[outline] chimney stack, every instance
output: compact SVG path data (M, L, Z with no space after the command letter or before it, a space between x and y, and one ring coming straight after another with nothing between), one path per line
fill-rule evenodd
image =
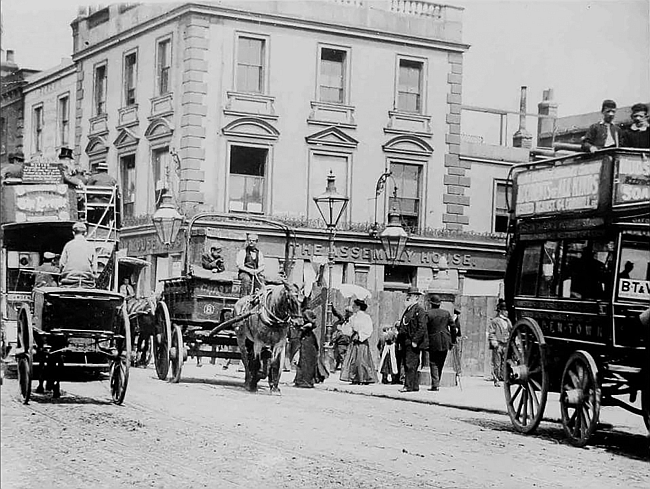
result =
M527 87L522 85L521 90L519 124L519 128L513 136L513 146L521 148L532 148L532 143L533 137L526 129L526 111L527 103L526 99L527 95Z
M538 141L538 146L541 146L543 142L551 141L553 139L552 134L554 130L555 122L558 112L558 104L553 99L553 89L550 88L543 91L543 99L538 105L538 114L551 117L542 117L538 118L538 125L537 129ZM546 144L544 145L550 147L552 144Z
M14 50L7 50L6 53L6 59L7 63L11 64L15 64L14 55Z

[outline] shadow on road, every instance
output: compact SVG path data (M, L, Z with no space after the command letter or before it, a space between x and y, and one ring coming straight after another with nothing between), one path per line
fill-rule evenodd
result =
M181 383L185 383L204 384L210 385L232 387L236 387L245 392L243 380L238 379L216 378L208 378L186 377L181 377Z
M64 405L109 405L114 403L109 399L98 399L69 394L68 395L64 390L60 398L53 398L51 392L47 392L44 394L38 394L32 393L30 402L41 404Z
M608 425L603 425L592 436L587 447L603 449L610 453L638 460L650 460L650 438L639 434L629 433L613 429ZM532 437L569 445L561 425L553 423L542 422L533 434L521 434L514 430L510 421L489 420L477 418L455 418L460 421L493 431L500 431L513 433L525 437Z

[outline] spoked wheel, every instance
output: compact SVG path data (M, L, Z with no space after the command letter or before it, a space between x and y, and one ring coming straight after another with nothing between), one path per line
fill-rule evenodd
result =
M115 348L117 352L116 358L111 359L110 366L110 382L111 394L113 402L118 405L123 403L128 384L131 355L131 333L129 320L125 308L122 309L122 326L118 333L124 337L115 339Z
M504 357L504 389L508 412L514 428L520 433L532 433L538 426L542 419L549 389L549 376L546 363L546 344L541 330L536 322L529 318L524 318L517 323L511 332Z
M650 381L646 379L646 383L642 392L642 408L644 421L647 429L650 433Z
M171 345L169 354L171 366L171 377L170 381L173 383L177 383L180 381L182 368L185 358L185 350L181 328L177 325L175 325L172 330Z
M166 380L167 376L169 372L170 356L171 323L168 308L164 302L159 302L156 308L155 317L154 350L154 359L157 375L160 380Z
M586 352L581 350L573 353L568 360L563 372L560 395L560 403L561 417L564 430L571 444L580 447L585 446L597 427L601 403L601 389L598 377L598 369L592 356Z
M31 313L28 306L23 306L20 312L17 323L17 330L18 348L16 353L18 381L20 389L20 394L24 404L28 404L31 396L31 388L33 368L33 331L31 319Z

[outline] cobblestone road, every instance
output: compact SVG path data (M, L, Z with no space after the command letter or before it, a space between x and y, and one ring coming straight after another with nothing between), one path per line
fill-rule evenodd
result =
M16 380L7 379L1 388L2 488L200 488L261 487L284 488L416 488L423 487L470 488L587 487L592 488L647 487L650 471L648 442L645 436L611 430L597 434L591 447L581 450L565 444L560 425L544 422L536 436L513 434L507 417L393 400L283 386L283 396L270 396L264 388L259 394L247 394L239 381L219 376L215 366L186 369L180 385L158 381L153 370L132 369L129 388L124 406L111 405L108 382L64 382L62 400L36 395L28 406L20 404Z

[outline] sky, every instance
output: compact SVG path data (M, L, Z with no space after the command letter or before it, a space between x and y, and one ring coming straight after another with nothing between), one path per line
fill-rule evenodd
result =
M516 111L519 107L520 86L528 86L528 112L536 112L543 90L553 88L560 116L598 111L603 98L612 98L621 106L631 105L639 101L650 102L650 0L516 0L511 1L479 0L441 0L441 2L464 7L463 18L463 41L471 46L464 57L463 104ZM57 65L62 57L70 56L72 47L70 23L76 16L79 0L2 0L2 49L14 49L17 64L24 67L46 69ZM463 132L480 132L476 124L499 123L493 116L475 115L473 119L463 112ZM516 115L508 120L510 133L516 131ZM494 139L494 133L485 136Z

